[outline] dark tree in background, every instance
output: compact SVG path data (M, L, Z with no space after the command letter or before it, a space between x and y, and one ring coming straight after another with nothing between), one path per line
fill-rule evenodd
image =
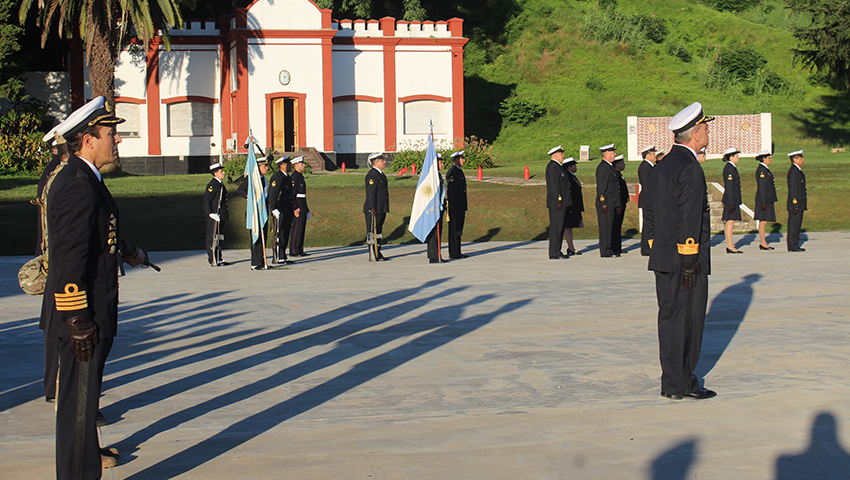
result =
M793 49L795 60L800 61L803 67L821 75L829 81L834 88L845 92L850 91L850 0L787 0L787 8L812 20L807 27L794 29L794 35L799 41L798 49Z
M0 98L5 98L14 102L20 100L25 94L23 76L26 57L21 44L21 39L24 29L16 24L14 13L17 7L17 0L0 0Z

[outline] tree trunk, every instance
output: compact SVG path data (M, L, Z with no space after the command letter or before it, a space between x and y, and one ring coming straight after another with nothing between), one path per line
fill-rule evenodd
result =
M105 8L99 2L99 8L93 8L94 0L88 3L90 27L87 29L89 50L87 56L89 67L89 77L93 97L104 96L108 105L114 109L115 78L115 65L117 57L113 32L116 28L111 20L115 17L108 12L110 5Z

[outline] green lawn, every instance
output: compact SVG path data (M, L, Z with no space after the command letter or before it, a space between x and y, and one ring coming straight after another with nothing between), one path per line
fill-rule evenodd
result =
M112 175L105 179L121 210L121 235L139 245L152 250L203 249L205 228L201 200L209 175L149 176ZM545 207L545 186L513 186L472 181L477 172L467 171L470 208L464 233L465 241L521 241L547 239L548 216ZM308 201L312 214L307 230L305 246L363 245L366 235L362 207L364 196L363 173L311 175L307 176ZM823 149L807 152L804 170L808 177L809 209L803 227L808 231L850 230L850 153L832 154ZM0 255L19 255L32 253L36 244L37 209L27 201L34 197L38 178L34 176L0 177L0 229L5 232ZM391 175L389 184L391 210L384 228L385 236L390 243L418 242L407 229L417 177ZM229 185L231 219L225 225L225 248L247 248L250 234L244 227L245 200L234 196L235 185ZM579 164L578 176L584 185L584 199L589 211L584 214L586 228L575 230L576 238L596 238L597 230L594 208L595 162ZM784 203L787 190L785 176L790 164L783 152L775 156L773 168L780 200L777 205L778 219L784 224ZM755 193L755 160L749 158L739 162L745 204L752 206ZM516 164L485 171L486 176L522 176L525 164ZM631 204L627 210L623 230L626 237L637 234L637 208ZM704 165L707 180L721 183L722 161L709 159ZM628 162L625 175L629 183L637 182L637 162ZM533 178L543 179L545 161L528 165Z

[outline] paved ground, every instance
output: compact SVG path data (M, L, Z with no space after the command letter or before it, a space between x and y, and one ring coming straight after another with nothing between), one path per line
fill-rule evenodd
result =
M163 272L133 270L121 282L120 331L107 367L102 408L111 424L101 429L102 443L120 448L123 463L103 476L121 479L566 479L786 479L850 477L850 387L848 381L850 322L848 232L808 234L807 253L759 252L753 235L737 237L745 255L725 255L721 238L715 239L707 330L698 374L720 395L706 401L673 401L660 397L653 278L631 240L629 254L617 259L599 259L593 241L578 242L586 254L566 260L548 261L545 242L519 243L493 242L465 246L471 258L442 265L427 265L423 245L386 247L391 263L368 264L365 247L312 249L312 255L285 270L250 272L245 251L225 252L235 266L211 270L201 252L153 253ZM0 376L0 478L53 479L53 412L41 392L41 337L35 326L40 300L20 293L13 277L23 258L0 257L0 347L4 367Z

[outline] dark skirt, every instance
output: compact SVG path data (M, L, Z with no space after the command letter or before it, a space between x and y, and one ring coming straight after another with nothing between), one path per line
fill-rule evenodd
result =
M771 222L776 222L776 217L774 203L767 203L768 207L766 211L761 209L761 205L756 205L755 208L754 219L757 220Z
M565 228L580 228L582 223L582 218L581 211L568 208L568 209L565 215Z
M739 205L732 214L729 213L729 206L723 203L723 207L722 220L725 221L729 221L731 220L738 221L742 220L741 209Z

